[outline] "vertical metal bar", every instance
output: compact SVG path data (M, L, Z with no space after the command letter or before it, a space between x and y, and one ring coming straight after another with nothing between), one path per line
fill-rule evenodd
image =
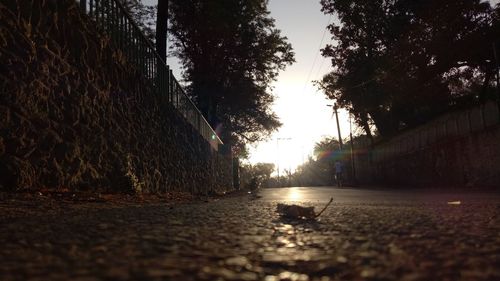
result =
M124 18L124 52L128 61L130 62L130 57L129 53L130 51L129 36L128 32L129 32L128 20L125 16Z
M109 3L109 9L110 15L109 13L110 21L110 34L114 44L116 42L115 33L116 35L115 28L115 18L114 13L115 13L113 5L114 5L114 1L112 0Z
M119 47L123 54L123 22L124 20L122 16L121 15L121 11L117 5L118 26L118 36L119 38L118 43Z
M149 79L150 77L150 70L151 72L150 65L150 49L145 44L146 52L146 67L147 65L146 70L147 74L146 75Z
M89 7L89 15L92 16L93 16L94 11L93 10L94 4L94 0L90 0Z
M128 19L122 15L123 19L123 45L122 50L125 56L130 63L130 59L128 53L129 49L128 42Z
M499 87L500 81L500 65L496 49L496 45L497 44L493 43L493 54L495 62L496 73L496 78L497 94L497 98L500 102L500 85Z
M107 33L111 33L110 13L110 9L109 8L110 4L110 0L103 0L104 7L104 14L105 22L104 20L106 27L106 31ZM112 34L107 34L110 35Z
M161 65L158 65L157 74L159 78L160 85L160 89L159 90L162 97L162 100L164 100L165 94L165 68L163 64L159 64Z
M201 131L201 118L199 113L197 111L196 115L197 119L197 127L198 131Z
M106 11L105 0L99 0L101 1L100 5L101 15L101 20L103 28L104 31L108 31L106 29Z
M138 63L140 58L139 50L140 46L138 41L138 43L135 47L134 45L134 61L135 65L136 65L140 64Z
M148 77L149 77L149 49L145 46L144 45L145 53L145 76Z
M149 54L150 58L149 56L150 77L149 77L154 83L154 71L153 67L154 57L153 52L150 48ZM156 86L155 84L155 88L156 90Z
M99 7L100 9L99 1L101 0L95 0L95 18L97 23L99 24Z
M495 62L496 68L496 77L497 99L497 106L500 113L500 64L496 48L496 44L494 42L493 45L493 54ZM498 120L500 123L500 116L499 114L499 120Z
M151 61L151 50L148 48L147 47L148 53L148 57L147 55L148 63L148 78L152 78L152 74Z
M112 29L113 35L113 39L115 46L118 46L118 38L119 40L118 33L119 35L118 28L119 24L118 19L116 7L116 4L114 0L111 1L112 20L113 30Z
M165 69L166 72L165 72L163 77L166 77L163 79L166 79L165 84L166 82L166 93L165 93L167 97L167 101L170 102L170 98L169 100L170 94L170 69L168 65L167 65Z
M173 77L172 70L169 70L169 98L168 98L170 103L173 104Z
M139 44L140 48L140 64L138 64L140 71L144 73L145 63L145 59L144 48L143 44Z
M170 87L171 91L170 103L175 107L174 101L175 89L175 84L174 80L176 79L172 76L172 73L170 73L171 81Z
M87 1L85 0L80 0L80 7L83 12L86 13L87 5Z

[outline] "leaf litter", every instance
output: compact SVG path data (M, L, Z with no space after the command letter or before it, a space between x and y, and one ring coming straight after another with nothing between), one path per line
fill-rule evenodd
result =
M315 207L305 207L293 204L292 205L280 203L277 206L277 212L282 216L287 218L296 219L315 219L321 215L333 201L333 198L331 198L324 208L318 213L316 214L314 210Z

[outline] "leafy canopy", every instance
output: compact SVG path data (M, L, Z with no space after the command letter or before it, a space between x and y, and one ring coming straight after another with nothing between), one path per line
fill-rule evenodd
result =
M290 45L275 26L267 8L267 0L170 0L169 5L169 31L172 37L171 49L181 61L184 68L184 78L189 84L188 90L193 99L212 126L223 129L221 133L224 142L241 146L245 143L262 140L281 125L276 115L269 109L274 100L270 84L286 66L294 62L294 54Z
M328 45L322 50L323 56L331 58L334 70L317 83L324 91L328 98L337 100L338 104L354 114L358 123L370 134L369 126L371 122L375 124L381 136L390 136L402 129L423 123L458 104L486 98L492 93L492 76L495 70L493 59L493 43L496 42L497 54L499 46L498 18L489 3L473 0L321 0L323 12L336 15L339 21L327 26L336 42Z

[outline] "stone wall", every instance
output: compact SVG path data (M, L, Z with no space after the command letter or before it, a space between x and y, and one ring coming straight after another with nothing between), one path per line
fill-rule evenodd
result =
M113 49L108 38L98 31L93 23L81 12L73 0L4 0L0 5L0 190L36 189L40 188L80 190L84 189L99 190L158 192L173 191L188 191L195 193L222 192L232 188L231 160L219 154L168 104L162 103L148 83L126 60L121 51Z
M357 154L356 159L358 180L363 183L431 187L487 187L500 188L500 121L499 106L497 102L491 101L487 103L459 111L446 114L427 124L403 133L387 141L378 144L373 148Z

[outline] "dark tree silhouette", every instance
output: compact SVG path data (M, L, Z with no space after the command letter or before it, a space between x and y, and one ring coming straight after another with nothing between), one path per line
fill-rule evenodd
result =
M224 142L236 145L261 140L281 125L277 117L269 108L274 99L270 91L270 84L277 76L278 72L294 61L294 55L291 46L275 27L267 9L267 0L243 0L239 1L229 0L170 0L170 24L169 31L172 36L172 43L171 47L184 66L184 79L190 83L188 91L213 127L218 128Z
M328 27L337 43L328 45L322 50L324 57L331 57L334 70L328 74L318 83L328 97L337 100L338 104L354 114L358 123L369 133L369 123L373 121L381 136L390 136L405 128L412 127L427 121L460 102L469 102L477 96L486 99L491 91L491 78L495 68L492 62L492 42L499 40L498 31L495 35L495 23L492 9L488 3L477 0L445 0L441 1L423 0L321 0L324 13L337 14L340 23L334 23Z
M149 40L155 41L155 15L157 10L155 6L150 6L145 4L140 0L118 0L123 5L124 9L128 12L134 21L142 31Z
M158 0L157 12L156 27L155 42L156 40L156 49L159 55L166 64L167 58L167 40L168 24L167 26L168 20L168 0Z

